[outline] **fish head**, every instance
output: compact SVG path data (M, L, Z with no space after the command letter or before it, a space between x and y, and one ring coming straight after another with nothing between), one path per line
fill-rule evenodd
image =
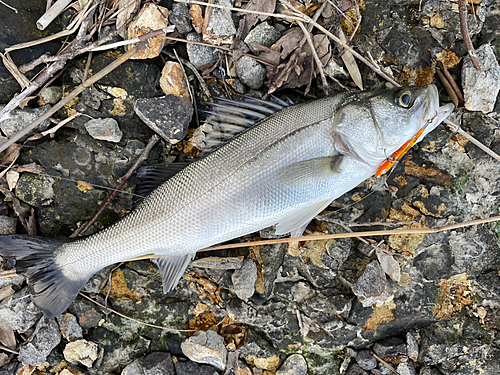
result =
M352 99L340 108L334 119L334 128L335 148L340 152L356 158L368 169L375 171L396 152L413 140L412 145L422 140L426 135L437 127L455 109L452 103L440 107L436 85L430 85L416 86L393 89L362 92L354 95Z

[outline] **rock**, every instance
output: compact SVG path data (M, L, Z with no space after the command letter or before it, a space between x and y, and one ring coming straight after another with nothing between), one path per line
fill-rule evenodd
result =
M43 115L46 111L50 109L51 105L47 105L39 108L30 108L18 109L20 108L15 109L11 112L11 116L13 116L13 118L0 122L0 128L6 137L10 138L11 137L22 130L28 126L33 122L39 117ZM49 119L46 119L31 132L40 132L45 130L49 127L50 123ZM29 136L24 136L18 142L22 142L26 140ZM0 110L4 108L4 105L0 105Z
M405 363L401 363L397 366L396 370L399 375L415 375L417 374L414 366L412 362L407 362Z
M243 266L239 269L235 270L232 276L232 279L234 291L239 298L243 300L248 300L254 294L255 290L255 282L257 279L257 267L254 261L249 259L247 259L243 262Z
M144 373L144 369L142 365L142 359L138 359L129 364L122 370L121 375L143 375Z
M408 361L408 357L405 342L401 339L397 337L392 337L376 342L373 347L373 351L386 362L395 363L403 363Z
M31 301L27 288L25 288L4 300L0 306L0 317L9 323L9 326L16 331L27 332L37 321L41 314Z
M208 7L205 12L205 21L206 26L203 29L203 40L211 44L217 45L226 44L232 44L234 35L236 34L236 29L231 14L231 10L212 7ZM228 7L232 7L232 2L229 0L214 0L213 5L220 5Z
M141 10L136 18L132 21L128 27L128 39L133 39L152 31L168 27L168 9L154 4L146 4ZM166 38L162 36L149 39L146 44L146 48L137 52L131 59L144 59L158 57L166 42ZM135 45L131 45L127 48L131 49Z
M462 71L462 83L464 94L465 108L471 111L480 111L487 113L493 111L497 96L500 89L500 66L490 44L484 44L476 50L476 53L484 73L480 73L475 69L469 55L464 60Z
M55 104L61 100L63 92L63 88L59 86L51 86L46 88L40 92L39 104L43 106L43 105L50 104Z
M188 127L193 113L193 108L187 100L182 97L177 98L172 95L168 95L163 97L147 99L138 99L134 105L134 109L136 113L141 119L145 123L154 131L163 138L172 144L176 144L186 136Z
M172 11L170 12L168 17L170 24L175 25L175 30L181 34L185 34L191 31L192 28L190 20L191 19L187 5L182 3L175 3L175 1L172 5Z
M118 341L114 343L106 348L105 347L104 356L101 367L99 369L99 373L103 374L108 374L116 371L117 369L126 364L132 359L143 356L150 346L150 341L140 336L139 336L134 339L125 341L121 341L118 337Z
M92 367L93 362L97 359L98 353L98 346L96 343L82 339L80 340L74 341L67 344L63 352L65 358L67 362L73 363L77 362L83 364L88 368Z
M122 139L123 134L118 125L117 121L112 118L105 118L103 119L99 118L97 119L90 120L85 123L85 127L89 134L95 139L107 141L117 143Z
M166 95L170 94L177 97L181 96L190 102L189 89L188 83L186 80L184 71L181 65L177 62L167 61L161 73L160 80L160 86L162 90ZM174 3L174 5L178 4L183 5L185 4Z
M257 50L252 47L252 43L257 43L261 45L266 47L270 47L281 37L281 33L272 26L266 22L262 22L252 29L246 37L244 41L256 56L262 52Z
M54 180L39 174L23 173L19 179L16 186L15 191L17 198L30 205L36 207L48 206L52 201L54 196L54 192L52 187Z
M202 45L199 45L191 43L187 43L186 48L188 56L190 61L196 68L200 69L204 66L214 63L217 59L217 55L214 48ZM202 42L202 36L196 33L190 33L185 37L189 41Z
M259 89L263 84L266 73L266 69L259 63L252 58L248 56L242 56L235 64L236 73L238 76L241 82L253 89Z
M162 352L154 352L144 357L143 365L144 375L175 375L174 365L170 353Z
M196 363L191 361L185 362L179 362L175 364L176 375L219 375L219 374L214 367L207 365L200 365Z
M375 357L371 354L369 350L365 349L363 349L358 352L355 358L356 361L360 367L364 370L369 371L377 367L377 361Z
M94 307L91 303L77 298L69 307L69 311L73 314L78 318L78 322L82 329L86 330L97 327L100 321L104 315L94 308Z
M345 71L344 67L339 64L334 57L331 57L330 59L324 68L324 70L325 74L331 78L342 79L347 79L349 76L347 72Z
M407 332L406 336L407 338L407 349L408 357L411 359L415 362L417 362L419 354L419 347L417 341L411 332Z
M69 341L74 341L83 338L82 333L82 329L78 323L76 317L70 313L66 313L61 316L57 318L57 321L62 334L65 339Z
M307 375L307 363L303 356L299 354L294 354L287 357L287 358L279 369L276 373L276 375Z
M388 283L384 272L379 262L375 260L368 265L363 273L352 286L353 293L357 296L363 307L367 307L379 302L390 302L394 297L394 292Z
M0 234L4 235L11 234L15 234L16 232L17 222L17 218L14 218L6 216L1 215L0 218Z
M201 34L202 30L203 23L204 21L201 7L197 4L193 4L189 10L193 27L196 33Z
M26 365L38 366L45 362L51 351L59 344L61 337L57 323L53 318L50 319L42 316L30 338L31 341L21 346L19 350L19 361Z
M223 338L213 331L209 330L207 331L201 331L184 341L181 345L181 349L186 356L193 361L199 363L206 363L211 365L220 370L224 370L226 364L227 350L224 344Z

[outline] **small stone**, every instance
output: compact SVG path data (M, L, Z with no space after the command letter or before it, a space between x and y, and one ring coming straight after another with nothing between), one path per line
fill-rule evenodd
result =
M8 322L11 328L16 331L27 332L36 322L41 314L31 301L27 289L25 288L4 300L0 306L0 317ZM22 279L24 277L17 276Z
M210 7L206 10L205 19L209 18L203 30L203 40L211 44L217 45L226 44L232 44L234 35L236 34L236 29L231 14L231 10L212 7ZM214 0L213 5L221 5L227 7L232 7L232 4L230 0Z
M142 365L140 360L135 360L135 361L129 364L122 370L121 375L133 375L144 374L144 369Z
M331 57L330 59L324 68L324 70L325 74L331 78L342 79L346 79L350 76L349 75L345 70L343 66L342 66L338 63L337 62L334 57Z
M500 66L492 49L490 44L484 44L475 50L484 73L479 73L472 64L470 56L465 57L462 69L462 83L464 94L465 108L471 111L480 111L487 113L493 111L497 96L500 90Z
M386 362L395 363L403 363L408 361L408 357L405 342L401 339L397 337L392 337L376 342L373 347L373 351Z
M82 329L78 323L76 318L73 314L65 313L61 317L57 318L57 321L62 334L65 339L69 341L74 341L83 338Z
M70 306L69 309L78 319L78 323L83 328L81 329L86 330L97 327L100 321L104 315L99 312L92 306L88 302L76 299Z
M413 335L409 332L407 332L407 347L408 357L414 361L415 362L417 361L419 354L419 347L417 341Z
M13 218L6 216L1 215L3 216L0 216L0 234L4 235L11 234L16 234L17 218Z
M361 276L358 279L352 286L353 293L357 296L363 307L368 307L376 303L381 302L383 303L391 301L394 297L394 292L388 283L384 272L379 262L375 260L368 265Z
M193 27L196 32L196 33L201 34L203 23L204 21L201 7L197 4L193 4L190 9L189 11L191 18Z
M252 29L247 36L244 41L252 51L255 54L260 54L260 51L256 50L252 47L251 43L257 43L263 46L267 47L271 47L281 37L281 33L272 26L266 22L262 22Z
M176 375L220 375L212 366L206 365L200 365L196 363L191 361L185 362L179 362L175 364Z
M55 104L61 100L63 92L63 88L59 86L50 86L41 91L40 94L39 104L42 105L51 104Z
M26 108L22 109L16 108L11 113L12 118L4 121L0 122L0 128L6 137L10 138L11 137L22 130L28 126L38 118L43 115L46 111L50 109L51 105L47 105L39 108ZM40 132L45 130L49 127L50 123L49 119L46 119L31 132ZM29 136L24 136L17 142L21 143L26 140ZM0 109L1 111L5 105L0 105Z
M172 6L172 10L169 15L168 19L169 19L170 24L175 25L175 30L181 34L185 34L191 31L192 27L190 21L190 16L187 5L182 3L176 3L174 2Z
M163 138L172 144L176 144L186 136L189 124L193 113L193 109L190 103L182 97L177 98L172 95L167 96L147 99L138 99L134 105L134 109L136 113L141 119L145 123L154 131Z
M53 318L50 319L42 316L37 325L34 331L30 337L31 341L21 346L19 350L19 361L26 365L38 366L45 362L48 356L55 347L59 344L61 337L57 323Z
M123 134L118 125L117 121L112 118L106 118L102 119L98 118L96 119L90 120L85 123L85 127L89 134L95 139L118 143L122 139Z
M254 294L255 290L255 282L257 279L257 267L254 261L250 259L246 259L243 263L243 266L239 269L235 270L232 276L232 280L234 291L239 298L243 300L248 300Z
M345 373L345 375L368 375L369 373L365 371L356 363L351 363L351 364Z
M153 352L145 357L143 363L144 375L174 375L175 373L174 366L171 355L165 352Z
M54 196L54 192L52 186L55 181L42 175L27 173L23 173L19 179L16 186L15 193L16 197L28 204L35 207L40 207L49 205L52 201Z
M199 69L206 65L214 63L217 59L217 55L214 48L202 45L199 45L191 43L187 43L186 48L190 62L197 68ZM202 36L196 33L190 33L185 37L189 41L202 42Z
M176 97L182 96L189 101L190 99L188 86L182 66L178 62L167 61L161 73L160 80L160 86L163 91L166 95L170 94Z
M141 10L136 18L132 21L128 27L128 39L133 39L146 34L152 31L162 29L168 27L168 9L151 3L145 5ZM148 40L144 49L137 52L131 59L144 59L158 57L166 42L166 38L162 36L159 36ZM136 44L129 45L129 50L135 46Z
M98 346L96 343L82 339L80 340L74 341L67 344L63 352L65 358L67 362L73 363L77 362L83 364L88 368L92 367L93 362L97 359L98 353Z
M307 363L303 356L299 354L293 354L288 357L284 362L280 368L276 373L276 375L307 375Z
M399 375L416 375L416 371L414 366L412 362L407 362L405 363L401 363L397 366L396 370Z
M377 361L375 357L371 354L369 350L365 349L359 351L355 359L359 366L364 370L369 371L377 367Z
M248 56L242 56L235 64L236 73L241 81L243 83L253 89L259 89L263 84L266 73L266 69L262 65L252 58Z
M190 359L195 362L209 364L215 367L221 371L225 369L226 364L227 350L224 344L223 338L214 331L209 330L207 331L201 331L184 341L181 345L182 352Z

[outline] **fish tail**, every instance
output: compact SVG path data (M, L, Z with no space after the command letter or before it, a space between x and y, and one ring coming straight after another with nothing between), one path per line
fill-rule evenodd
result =
M24 275L28 277L29 290L34 303L47 317L51 318L59 315L68 308L90 276L75 280L66 276L55 260L55 251L62 245L71 240L65 239L42 238L30 236L16 235L0 235L0 255L3 257L16 259L16 272Z

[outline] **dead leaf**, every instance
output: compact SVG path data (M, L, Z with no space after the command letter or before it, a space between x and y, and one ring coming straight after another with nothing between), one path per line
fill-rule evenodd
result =
M45 171L43 167L33 162L33 163L26 164L18 167L15 169L19 172L28 172L32 173L39 174L43 173Z
M231 344L231 343L235 345L237 349L244 345L246 341L247 335L247 329L240 323L238 323L227 317L224 317L219 330L220 335L224 338L226 345Z
M139 8L141 1L139 0L120 0L118 7L119 12L117 16L116 23L116 28L119 29L128 23L137 12ZM125 39L127 32L126 28L125 28L119 32L120 36Z
M323 34L313 35L313 44L317 54L323 66L327 64L331 57L331 47L329 39L326 35ZM303 48L303 50L308 56L312 56L312 52L309 43L306 43Z
M203 24L203 18L202 11L201 7L197 4L193 4L190 9L189 12L191 16L192 24L194 28L197 33L201 33L201 31Z
M218 329L217 322L214 315L212 311L209 311L201 315L199 315L189 320L187 324L186 329L200 331L212 330L217 332ZM188 335L191 336L195 333L189 332Z
M4 319L0 318L0 342L9 348L14 350L16 347L16 342L15 335L13 330L8 323Z
M126 282L125 277L122 271L118 268L112 273L111 280L111 286L110 297L116 300L124 302L129 302L133 300L139 300L141 299L136 291L129 289ZM101 291L101 294L107 295L110 287L108 282Z
M286 31L282 36L271 48L277 50L281 48L281 52L280 56L283 60L292 52L299 48L301 40L305 37L302 31L299 27L295 27Z
M348 70L351 77L356 85L363 91L363 87L362 78L357 64L352 53L345 49L341 57L345 65ZM341 28L339 28L339 38L342 42L346 43L346 39L344 34ZM342 47L338 46L339 50L342 50Z
M10 146L4 151L2 159L0 161L0 167L3 167L8 166L14 162L18 158L22 145L15 143Z

